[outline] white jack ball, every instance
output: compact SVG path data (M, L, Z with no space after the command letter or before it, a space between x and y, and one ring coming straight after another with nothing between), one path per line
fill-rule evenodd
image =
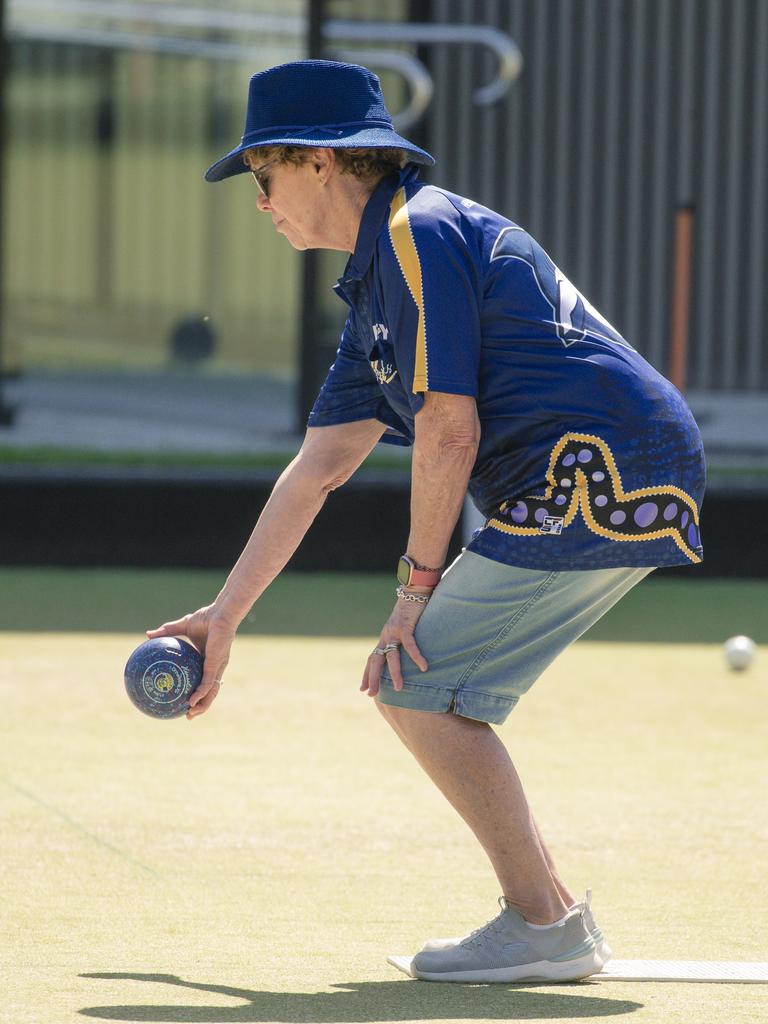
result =
M724 645L724 653L725 659L730 668L737 670L744 670L750 665L755 655L756 650L756 646L753 640L743 634L729 638Z

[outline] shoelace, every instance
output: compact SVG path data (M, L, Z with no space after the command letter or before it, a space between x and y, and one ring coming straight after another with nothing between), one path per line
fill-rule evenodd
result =
M502 912L482 926L471 932L459 945L465 948L473 948L479 945L491 934L495 934L500 931L502 919L508 906L503 895L497 899ZM591 908L592 891L588 888L584 901L573 908L578 910L583 921L585 913Z
M504 897L500 895L498 902L501 908L501 912L495 917L482 926L476 929L459 944L465 948L473 948L486 939L489 934L498 932L501 927L501 921L507 908Z

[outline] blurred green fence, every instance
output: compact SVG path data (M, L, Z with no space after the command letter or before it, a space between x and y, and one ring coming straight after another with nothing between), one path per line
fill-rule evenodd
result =
M204 184L202 175L207 165L240 137L248 76L258 67L301 55L301 39L274 41L264 38L254 50L252 65L195 56L18 38L11 47L6 225L7 358L30 366L152 366L166 362L168 338L175 323L187 316L206 316L218 335L217 365L224 370L245 368L285 374L294 363L298 263L294 252L274 233L269 219L258 214L249 176L220 187Z
M264 0L226 4L233 24L225 30L205 27L211 5L169 2L140 5L95 2L16 0L10 6L10 59L6 177L4 363L7 369L61 368L146 369L166 364L171 333L184 318L203 319L217 334L214 368L223 372L292 375L295 368L299 294L299 258L255 207L256 193L248 175L215 187L202 181L205 167L235 144L242 132L248 78L257 69L304 56L306 0ZM338 16L373 12L339 1L327 7ZM136 25L138 8L156 20ZM397 17L404 4L397 1L386 14ZM259 16L264 28L253 31Z

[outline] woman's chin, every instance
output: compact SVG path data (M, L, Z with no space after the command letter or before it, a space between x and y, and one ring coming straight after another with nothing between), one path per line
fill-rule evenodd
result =
M285 232L281 232L294 249L298 251L304 251L309 248L303 239L289 234Z

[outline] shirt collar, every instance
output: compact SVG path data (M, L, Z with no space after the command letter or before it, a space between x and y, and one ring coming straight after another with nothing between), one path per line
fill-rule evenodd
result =
M372 261L374 248L383 223L388 214L391 201L400 187L415 180L419 172L419 166L410 162L396 175L389 175L381 180L371 195L363 211L354 252L351 254L340 282L351 280L358 280L364 277Z

